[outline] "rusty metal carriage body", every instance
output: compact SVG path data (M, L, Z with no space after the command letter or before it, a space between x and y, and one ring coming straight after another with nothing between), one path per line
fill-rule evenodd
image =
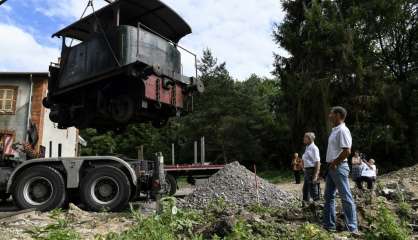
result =
M51 109L50 118L62 128L74 126L81 128L93 127L106 129L125 125L129 123L150 121L157 127L164 125L169 117L183 114L190 110L192 94L203 87L195 77L185 77L182 73L181 55L178 44L179 40L191 32L189 25L176 13L165 4L157 0L120 0L106 6L101 9L57 32L53 36L62 38L62 50L60 63L50 65L49 94L44 100L44 106Z

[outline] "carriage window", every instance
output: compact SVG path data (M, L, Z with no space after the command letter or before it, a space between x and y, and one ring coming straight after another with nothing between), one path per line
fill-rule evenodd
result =
M17 87L5 87L0 86L0 114L15 114L16 106Z
M65 46L68 47L74 47L80 44L81 42L82 44L82 41L75 39L73 39L68 37L64 39L65 43Z

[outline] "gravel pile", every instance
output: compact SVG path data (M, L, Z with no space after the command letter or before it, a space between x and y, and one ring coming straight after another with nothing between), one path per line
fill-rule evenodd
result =
M240 207L252 206L258 202L264 206L283 206L296 199L292 194L282 191L273 184L257 176L258 192L258 196L257 196L255 176L253 173L237 162L234 162L229 164L208 179L207 183L201 186L197 187L195 191L186 197L180 204L180 206L185 207L199 209L205 208L211 203L221 198L227 203Z

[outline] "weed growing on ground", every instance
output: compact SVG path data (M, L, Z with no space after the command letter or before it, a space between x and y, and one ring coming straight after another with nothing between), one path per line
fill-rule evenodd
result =
M413 213L413 209L411 205L409 203L405 202L400 202L399 204L398 215L401 219L403 221L409 221L411 218L411 214Z
M384 201L381 198L378 202L378 207L376 216L369 216L368 220L370 225L370 229L366 233L365 238L368 240L379 240L383 239L398 240L406 240L410 239L410 231L403 222L399 220L397 216L389 210Z
M270 214L274 213L278 211L278 208L274 208L262 206L262 205L257 203L252 205L247 208L250 212L258 214Z
M68 220L61 209L55 209L50 214L50 218L56 221L56 223L50 224L44 227L35 227L34 229L27 231L33 239L38 240L77 240L81 239L80 235L72 228L69 225Z
M132 211L132 215L136 223L131 229L121 233L111 233L104 236L97 236L95 240L132 240L137 239L160 240L190 239L195 240L204 239L198 235L194 235L193 230L194 226L204 221L202 216L195 211L185 211L177 209L176 204L176 199L171 197L161 199L162 208L162 212L160 215L144 216L136 211Z

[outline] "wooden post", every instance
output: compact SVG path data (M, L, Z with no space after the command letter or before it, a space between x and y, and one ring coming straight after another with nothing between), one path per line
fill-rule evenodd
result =
M138 160L144 160L144 147L142 144L138 149Z

